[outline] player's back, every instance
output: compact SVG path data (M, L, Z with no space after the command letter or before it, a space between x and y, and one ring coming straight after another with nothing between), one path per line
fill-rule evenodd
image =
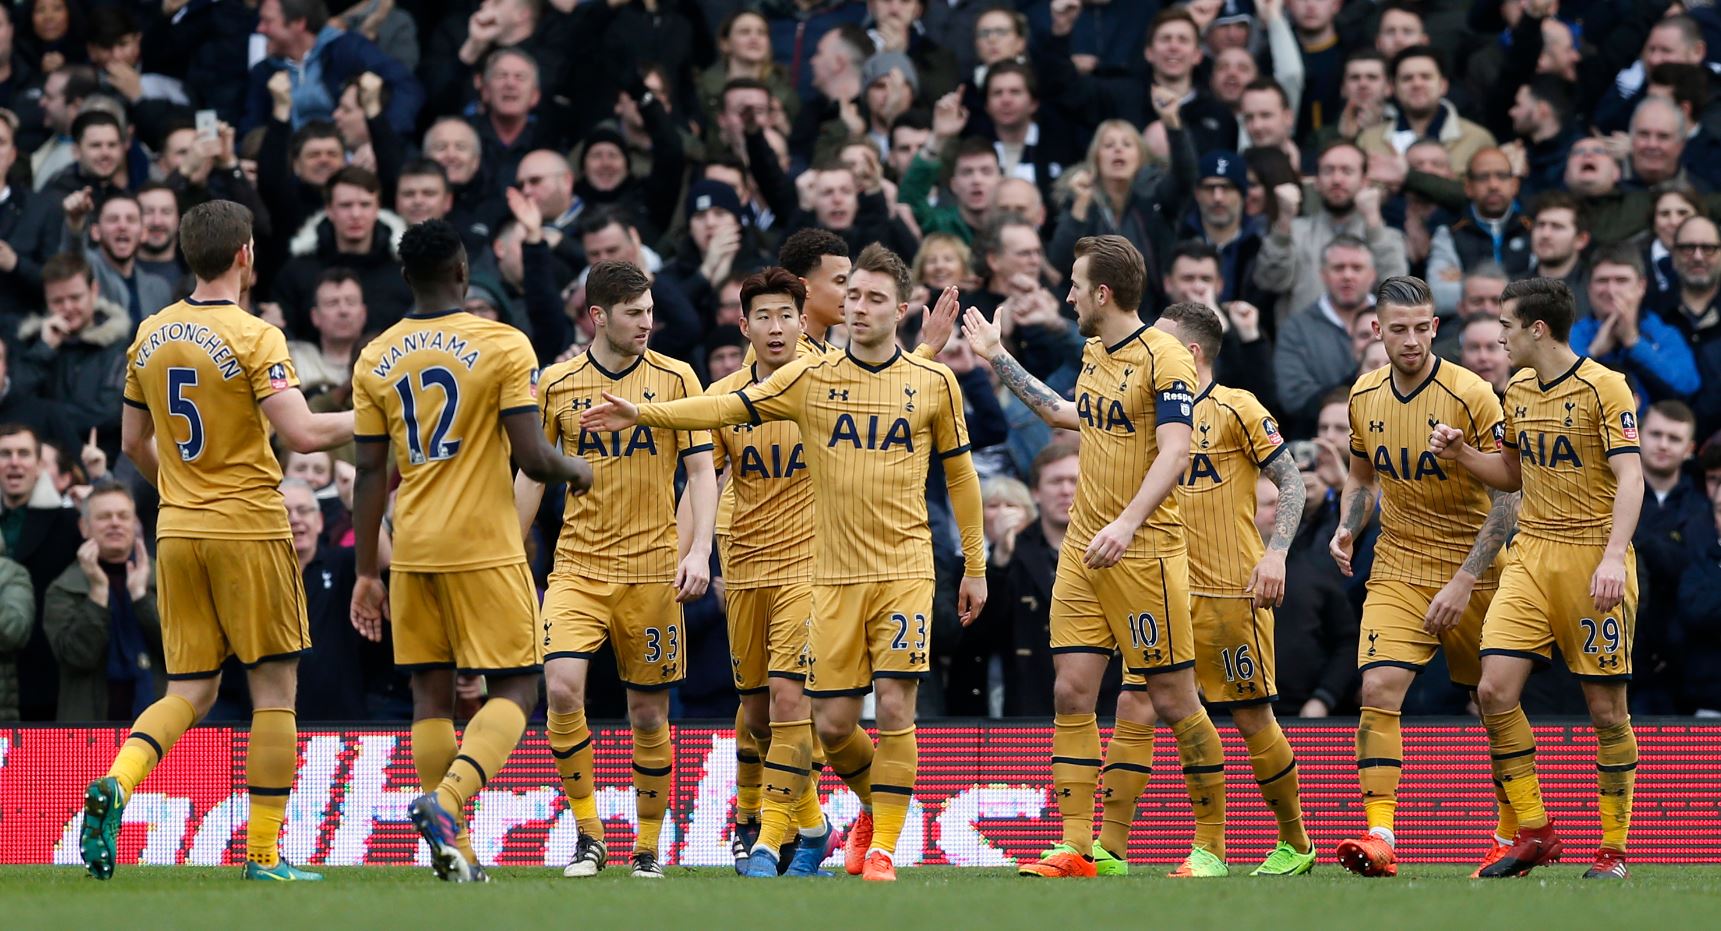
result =
M157 524L157 537L240 539L285 539L291 536L279 487L283 472L269 444L270 427L259 404L270 396L299 385L282 332L229 302L201 303L189 299L170 305L145 320L128 351L125 403L148 411L154 427L159 462L158 485L162 502Z
M1439 588L1461 568L1489 511L1491 498L1487 487L1460 466L1439 459L1427 447L1433 425L1444 423L1461 429L1470 445L1486 451L1497 450L1501 435L1501 409L1490 385L1470 370L1438 358L1422 383L1407 393L1401 393L1393 379L1390 365L1362 374L1353 387L1350 398L1351 454L1369 460L1382 487L1381 535L1373 576ZM1485 590L1494 587L1499 570L1492 567L1477 583Z
M1634 400L1624 376L1584 357L1567 373L1544 386L1533 369L1522 369L1509 383L1505 398L1505 444L1518 451L1522 480L1523 501L1518 526L1523 535L1554 541L1591 545L1605 544L1612 526L1612 510L1618 482L1607 459L1615 455L1638 452L1639 442Z
M1265 550L1254 520L1256 504L1255 484L1263 466L1282 453L1285 447L1276 423L1251 392L1214 383L1195 398L1190 465L1175 490L1179 511L1185 522L1192 594L1204 595L1234 595L1246 591L1253 568Z
M355 439L359 442L391 442L401 480L395 507L393 566L410 571L462 571L524 562L524 547L513 505L510 443L501 418L519 412L535 413L536 358L528 339L515 328L456 310L429 314L409 314L371 341L356 361L354 377Z
M1071 511L1067 545L1084 549L1096 533L1123 513L1159 452L1156 431L1162 415L1188 422L1193 415L1195 372L1191 353L1166 332L1146 325L1111 347L1096 338L1088 340L1083 352L1083 366L1076 385L1075 405L1080 423L1081 447L1079 462L1081 479ZM1129 556L1170 556L1184 551L1185 542L1175 494L1169 495L1147 518L1130 545Z

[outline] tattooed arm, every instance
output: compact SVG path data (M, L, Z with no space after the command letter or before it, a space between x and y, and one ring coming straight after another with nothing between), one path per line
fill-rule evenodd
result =
M1521 497L1521 492L1503 492L1491 491L1492 503L1491 508L1465 561L1452 578L1431 601L1424 620L1425 631L1435 635L1455 627L1466 612L1475 584L1493 562L1516 524Z
M1306 501L1306 487L1292 457L1281 454L1274 457L1260 473L1273 482L1279 490L1273 533L1267 542L1266 551L1253 570L1249 586L1257 607L1279 606L1283 603L1286 574L1285 563L1287 550L1300 525Z
M1031 374L1002 347L1000 327L970 307L965 314L963 330L974 352L989 363L1002 383L1049 426L1070 430L1080 429L1074 404L1064 399Z
M1372 517L1378 497L1378 480L1371 462L1364 457L1353 455L1340 498L1340 523L1329 545L1329 551L1344 576L1350 577L1352 573L1351 559L1355 542Z

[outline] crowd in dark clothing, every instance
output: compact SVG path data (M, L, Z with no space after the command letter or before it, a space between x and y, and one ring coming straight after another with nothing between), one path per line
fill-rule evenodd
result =
M1147 260L1144 324L1175 300L1209 303L1227 326L1216 379L1254 393L1278 418L1311 490L1276 627L1281 710L1319 716L1357 708L1356 639L1372 536L1360 542L1356 576L1341 577L1327 554L1344 469L1343 394L1359 373L1385 363L1369 305L1381 279L1411 273L1429 281L1440 317L1435 352L1505 389L1498 295L1507 282L1536 275L1566 280L1581 302L1573 348L1627 374L1642 403L1648 493L1636 538L1642 585L1633 706L1648 713L1721 712L1721 555L1715 506L1721 471L1721 159L1721 16L1710 5L1651 0L365 0L338 10L314 0L5 0L0 6L0 517L0 718L128 718L134 698L160 686L159 626L145 574L155 499L118 450L125 349L140 320L191 290L176 236L183 211L214 198L244 203L254 214L258 265L247 309L282 328L316 409L350 408L350 366L365 342L411 309L395 246L410 224L445 218L466 241L472 281L463 308L519 327L545 365L582 351L594 332L584 299L584 272L594 261L632 261L651 278L655 350L688 361L708 384L740 364L738 287L797 229L830 229L852 250L880 241L912 262L914 291L902 338L915 340L923 306L954 285L964 305L1009 320L1008 348L1055 391L1072 392L1084 344L1066 298L1076 239L1111 232L1128 238ZM1048 715L1052 690L1046 624L1064 511L1033 465L1053 434L957 338L939 357L956 371L989 508L992 601L981 623L963 630L944 598L925 714ZM301 718L394 718L408 700L383 648L355 636L339 611L353 576L344 453L290 465L326 513L300 555L321 657L306 661ZM677 698L685 713L726 718L733 710L719 596L688 606L696 657ZM102 476L128 489L146 542L135 559L114 540L92 557L91 489ZM936 474L927 501L943 592L961 571L958 533ZM1407 703L1409 713L1462 713L1467 701L1432 670ZM1554 672L1531 688L1531 709L1579 710L1575 684ZM620 688L593 666L593 713L620 715ZM536 537L553 538L560 502L549 494Z

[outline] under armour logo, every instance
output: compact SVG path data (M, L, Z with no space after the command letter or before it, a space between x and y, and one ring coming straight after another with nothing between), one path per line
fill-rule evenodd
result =
M1514 407L1514 418L1521 418L1527 415L1527 407L1519 405Z
M1431 431L1440 423L1432 414L1426 416L1427 425Z
M661 677L666 679L676 674L677 666L673 663L667 663L662 666L660 672Z
M1094 374L1096 367L1094 363L1089 363L1084 366L1083 370L1084 374Z
M1379 635L1377 631L1369 631L1367 639L1369 644L1366 655L1372 657L1376 655L1376 642Z
M911 652L909 655L909 663L912 665L918 665L926 663L927 659L926 653L922 652Z
M754 425L750 424L735 424L731 428L734 433L751 432L754 430Z
M1067 787L1063 789L1059 789L1056 794L1060 797L1067 798L1073 796L1073 791Z
M828 389L828 400L839 400L848 401L849 392L847 389Z
M590 410L593 406L593 400L590 398L574 398L571 403L572 410Z
M1102 796L1107 799L1112 798L1114 793L1114 789L1107 787L1102 790Z
M1384 432L1386 426L1384 421L1376 420L1370 420L1368 426L1369 432L1373 433Z
M636 797L643 797L656 798L659 794L656 790L644 789L636 789Z
M768 784L763 788L767 794L772 793L777 793L781 795L787 799L793 795L793 790L789 787L779 786Z

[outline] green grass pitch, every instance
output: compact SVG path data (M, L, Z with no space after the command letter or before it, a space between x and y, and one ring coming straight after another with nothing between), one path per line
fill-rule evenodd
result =
M111 882L98 883L73 867L0 867L0 925L9 928L348 928L445 927L487 931L539 927L668 929L697 928L909 929L1030 928L1045 931L1103 931L1107 929L1262 929L1439 928L1475 931L1519 928L1671 929L1713 927L1721 904L1721 866L1636 866L1628 882L1584 882L1581 863L1541 869L1525 880L1469 881L1469 868L1408 865L1396 880L1363 880L1325 862L1311 876L1274 880L1250 878L1242 869L1226 880L1174 881L1163 878L1164 867L1140 867L1128 878L1081 881L1027 880L997 869L905 868L895 886L874 886L846 876L827 880L745 880L722 868L669 868L667 880L649 884L616 867L591 880L562 879L553 869L499 868L485 887L438 884L426 869L332 868L323 884L267 885L241 882L238 868L123 867Z

